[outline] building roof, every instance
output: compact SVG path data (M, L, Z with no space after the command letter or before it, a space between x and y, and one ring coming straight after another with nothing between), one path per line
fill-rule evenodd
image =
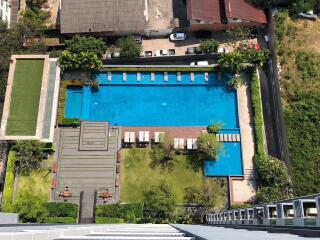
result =
M264 11L255 7L250 4L245 0L224 0L225 4L226 14L227 18L233 18L245 20L254 22L263 23L267 23L267 19L265 14Z
M188 15L188 19L191 20L203 20L208 21L210 20L219 23L221 23L220 7L220 1L218 0L189 0L187 1Z
M145 29L146 25L146 9L145 0L61 0L61 16L60 20L61 24L61 33L67 33L108 32L139 32Z

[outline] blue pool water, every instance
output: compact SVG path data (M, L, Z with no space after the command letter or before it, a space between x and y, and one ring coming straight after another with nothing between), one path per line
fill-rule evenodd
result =
M76 88L68 88L65 117L70 118L81 118L82 120L101 121L108 121L111 125L126 126L207 126L213 123L220 122L224 123L223 128L238 128L237 103L236 91L228 89L224 80L218 80L217 73L210 73L208 83L204 79L204 73L195 73L195 79L193 83L190 79L190 73L182 73L181 78L181 82L177 82L177 73L168 73L168 81L164 83L164 79L163 73L157 73L155 77L155 81L151 81L151 73L141 73L141 81L137 83L137 78L136 73L127 73L127 82L122 81L122 73L117 72L112 74L112 82L107 81L107 73L96 75L100 82L100 86L98 90L91 89L90 87Z
M240 143L228 142L224 142L223 145L222 149L217 155L217 159L213 161L209 160L205 161L204 168L204 175L208 177L211 176L242 176L243 174L242 158L241 145Z

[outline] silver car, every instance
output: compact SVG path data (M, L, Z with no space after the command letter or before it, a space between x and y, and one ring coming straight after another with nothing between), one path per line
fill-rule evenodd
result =
M174 33L170 34L170 37L169 37L171 41L182 41L186 39L187 35L184 33Z

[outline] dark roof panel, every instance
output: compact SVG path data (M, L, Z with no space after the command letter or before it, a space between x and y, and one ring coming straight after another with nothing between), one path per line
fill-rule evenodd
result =
M245 0L224 0L225 2L226 16L229 18L235 18L254 22L263 23L267 23L267 19L264 11L255 7L250 4Z
M75 33L98 32L115 32L122 31L127 32L143 31L146 27L146 11L145 0L61 0L61 33Z
M187 1L188 15L188 19L191 20L200 20L213 21L217 23L221 23L220 8L220 1L218 0L189 0Z

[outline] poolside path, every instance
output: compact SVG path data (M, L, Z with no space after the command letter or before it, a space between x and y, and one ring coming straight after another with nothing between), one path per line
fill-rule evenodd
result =
M253 165L255 148L254 147L254 134L252 112L252 108L250 100L250 95L249 88L247 84L246 84L238 88L237 92L238 102L238 109L240 129L241 135L242 153L244 174L244 178L231 177L230 186L231 204L240 204L248 201L255 196L256 190L256 176Z

